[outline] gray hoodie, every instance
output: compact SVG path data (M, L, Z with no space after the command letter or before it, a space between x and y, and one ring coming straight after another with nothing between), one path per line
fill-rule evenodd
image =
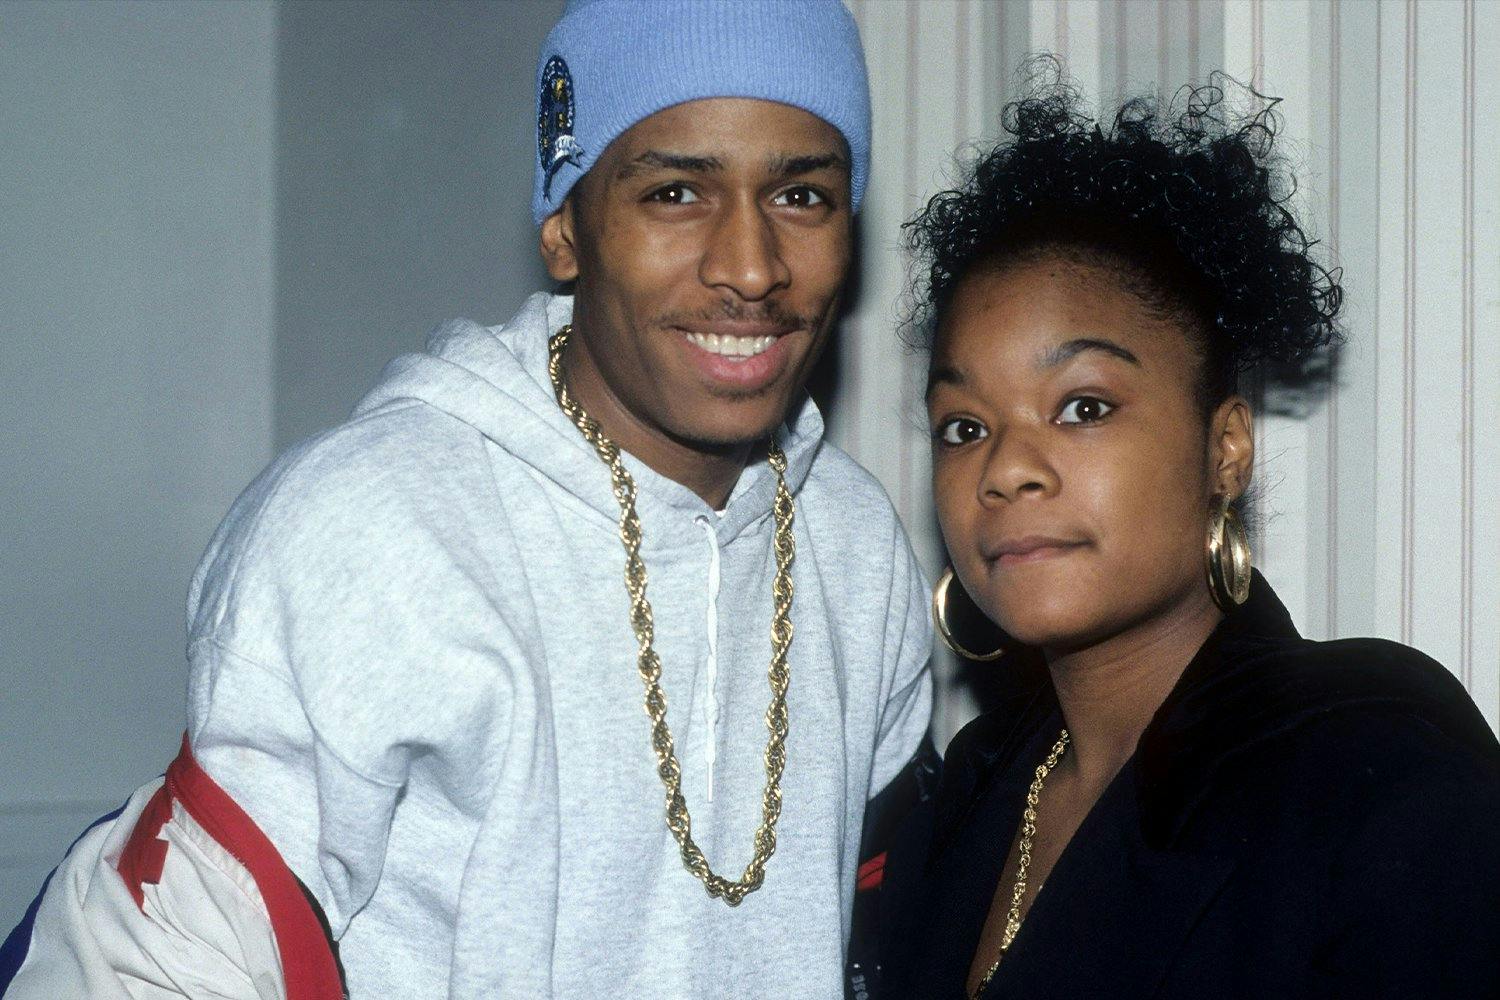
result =
M891 505L875 479L822 437L822 418L808 401L781 432L796 509L789 726L778 845L763 886L736 909L711 898L684 867L665 818L623 579L625 559L608 471L555 403L546 371L546 337L570 319L571 299L535 294L503 329L457 320L434 333L425 353L396 359L346 423L284 454L239 498L209 547L189 594L190 740L201 764L257 822L327 911L354 997L838 997L864 806L910 758L930 718L928 591ZM662 678L695 838L716 871L735 879L749 860L761 815L770 643L774 475L763 462L745 469L722 513L627 456L635 480Z

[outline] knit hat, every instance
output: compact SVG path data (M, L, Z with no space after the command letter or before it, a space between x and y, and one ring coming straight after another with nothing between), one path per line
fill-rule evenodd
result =
M560 208L570 189L622 132L653 113L682 102L713 97L759 98L802 108L840 130L850 149L852 208L859 208L868 173L871 125L867 76L857 25L840 0L569 0L562 16L543 44L537 71L538 152L532 208L538 224Z

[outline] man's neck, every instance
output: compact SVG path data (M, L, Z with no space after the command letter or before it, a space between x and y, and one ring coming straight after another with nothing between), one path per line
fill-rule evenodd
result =
M1191 660L1223 617L1205 591L1143 626L1079 651L1048 655L1048 666L1073 746L1065 761L1067 768L1081 784L1100 793L1133 754L1141 736Z
M727 446L721 450L695 447L672 437L660 428L648 423L629 410L609 388L585 346L575 337L569 344L563 358L564 379L568 391L611 441L656 472L687 487L717 511L724 507L746 463L750 448L748 444Z

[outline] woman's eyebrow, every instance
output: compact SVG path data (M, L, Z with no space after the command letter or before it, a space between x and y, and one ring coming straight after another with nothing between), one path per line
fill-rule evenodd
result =
M1138 367L1143 367L1135 354L1124 347L1110 340L1099 338L1074 338L1047 349L1040 355L1036 367L1042 369L1058 366L1087 351L1098 351L1110 356L1115 357Z
M924 399L930 399L934 391L939 384L946 384L964 388L968 381L966 373L960 368L948 363L941 363L933 366L929 369L928 377L924 393Z

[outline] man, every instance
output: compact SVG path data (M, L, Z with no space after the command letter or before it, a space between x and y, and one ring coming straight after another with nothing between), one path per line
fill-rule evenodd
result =
M822 420L802 388L835 322L869 161L869 100L857 30L838 0L711 3L572 0L540 54L535 209L547 268L574 296L537 295L502 329L458 321L435 333L425 354L396 360L346 424L285 454L240 498L211 544L190 591L190 737L173 769L77 845L12 948L29 951L8 996L310 996L338 991L335 946L352 997L838 996L865 804L913 757L930 714L926 588L889 502L873 479L821 438Z

